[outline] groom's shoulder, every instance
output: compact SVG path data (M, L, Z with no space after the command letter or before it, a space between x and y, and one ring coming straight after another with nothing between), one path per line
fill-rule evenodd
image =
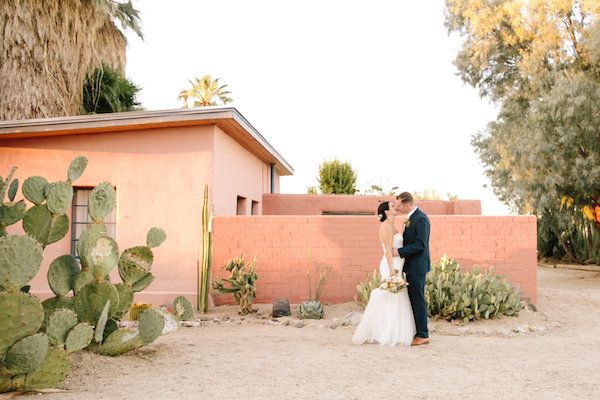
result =
M415 215L416 217L420 219L422 218L428 221L429 221L429 219L426 213L424 212L419 208L417 208Z

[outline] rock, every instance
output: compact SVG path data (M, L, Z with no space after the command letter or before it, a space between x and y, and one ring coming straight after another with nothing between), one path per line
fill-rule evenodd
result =
M200 319L202 321L210 321L214 318L207 316L201 316Z
M528 304L528 308L532 311L535 312L537 312L537 309L538 310L536 305L534 304Z
M242 323L242 321L240 320L236 320L233 322L237 325L241 325Z
M288 299L284 298L278 298L273 301L273 304L272 317L275 318L286 316L290 316L291 315L290 306Z
M499 335L507 336L507 337L511 335L511 331L510 330L505 328L502 328L497 331Z
M186 327L198 327L202 324L198 321L182 321L181 324Z
M358 325L361 319L363 314L359 312L351 312L346 315L342 320L342 325L347 326L354 326Z
M527 330L524 326L518 326L512 330L514 331L512 332L519 333L524 333L528 332L528 328Z
M470 329L467 327L460 327L459 329L458 327L458 332L462 335L466 334L466 333L470 332Z
M290 324L290 320L286 319L287 320L282 321L282 325L285 326L289 326Z
M269 320L267 323L268 325L273 326L279 326L280 324L280 322L275 320Z
M293 325L293 326L297 328L301 328L305 326L304 322L300 321L295 322Z
M340 319L338 318L333 318L333 320L328 324L327 325L328 328L333 329L337 329L342 323Z

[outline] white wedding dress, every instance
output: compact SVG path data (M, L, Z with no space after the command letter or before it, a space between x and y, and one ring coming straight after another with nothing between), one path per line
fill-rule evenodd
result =
M371 292L370 297L362 318L352 338L354 344L375 343L394 346L398 344L410 346L416 332L415 322L407 290L394 294L382 289L376 288ZM390 277L385 248L382 243L384 253L380 265L380 274L383 281ZM398 274L402 274L405 259L398 257L393 257L393 269L399 270ZM403 240L401 233L396 233L393 238L393 248L401 248Z

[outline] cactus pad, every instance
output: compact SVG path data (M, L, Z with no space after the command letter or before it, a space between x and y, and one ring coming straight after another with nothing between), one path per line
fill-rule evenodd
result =
M22 199L21 201L14 203L13 202L4 204L0 204L0 225L5 227L16 223L24 217L25 213L25 203Z
M76 258L70 255L64 255L57 258L51 263L47 274L49 286L56 295L64 295L75 288L75 282L80 270L79 264Z
M52 388L61 383L65 378L69 371L69 361L67 353L63 349L55 348L50 348L40 366L32 372L23 376L16 377L15 382L15 390L28 390Z
M88 284L93 282L94 281L94 277L91 271L87 270L82 270L76 277L75 279L74 292L76 294L84 287Z
M0 354L4 354L11 346L21 339L37 332L42 325L44 320L44 311L41 304L37 298L21 292L15 293L0 292Z
M19 185L19 181L18 179L14 179L11 183L8 189L7 195L10 202L14 201L14 199L16 196L18 189Z
M83 349L88 346L91 342L94 335L94 328L89 324L84 322L77 324L68 334L65 343L66 351L69 353L75 352Z
M28 373L38 368L46 356L49 348L49 343L48 336L43 333L38 333L33 335L25 337L13 345L8 351L5 356L4 361L5 366L15 375Z
M116 204L116 193L112 185L108 182L102 182L95 187L90 194L88 211L93 221L99 222L103 220L106 216L110 214Z
M144 277L135 283L131 287L134 292L139 292L146 289L152 283L155 278L151 273L147 273Z
M118 326L117 322L113 319L109 319L105 327L103 341L111 334L119 329Z
M106 324L108 320L108 314L110 306L110 301L111 300L107 301L101 313L95 328L94 338L96 342L102 342L104 335L104 331Z
M92 283L88 284L78 291L74 298L74 307L80 321L96 325L101 315L106 303L110 300L110 305L108 313L108 318L112 317L117 307L119 299L118 291L115 286L107 282L102 282L98 283Z
M83 156L79 156L74 159L71 162L68 169L68 177L69 181L73 181L79 178L83 173L87 165L88 161L86 157Z
M116 318L119 318L125 314L129 308L133 301L134 293L132 289L128 286L122 283L120 283L115 285L116 288L119 294L119 301L115 315Z
M9 392L13 390L12 375L9 370L4 367L0 365L0 393L2 393Z
M145 345L151 343L159 337L164 327L164 317L161 312L155 309L147 309L141 313L139 321L139 332L140 338Z
M39 243L27 236L9 235L0 238L0 286L9 291L17 291L24 286L35 276L39 269L42 261L42 248Z
M110 356L116 356L141 347L144 345L139 336L139 331L134 329L119 329L109 335L106 339L103 344L98 350L99 354Z
M61 215L66 214L66 212L71 205L73 196L73 189L70 182L66 181L67 182L59 182L51 183L48 188L47 198L47 202L48 208L53 214L57 214Z
M64 345L68 334L78 323L77 315L70 309L62 308L64 309L59 309L52 313L46 324L46 332L50 341L53 346L60 346Z
M86 256L90 263L90 266L93 270L94 277L98 280L103 279L117 264L119 257L117 244L110 236L100 236L90 248L89 252Z
M164 230L160 228L154 227L152 228L151 228L147 234L146 242L148 247L153 248L160 246L166 239L166 234Z
M49 184L47 180L40 176L32 176L25 180L22 186L22 192L25 198L32 203L37 204L42 204L46 199L46 194L45 194L48 189Z
M73 298L61 296L57 296L44 300L42 303L44 315L44 319L43 326L45 327L47 323L50 316L57 310L63 308L73 310Z
M145 246L139 246L137 247L129 248L124 251L119 259L119 273L121 277L126 284L131 286L146 276L151 267L153 260L153 255L151 249Z
M184 321L188 320L193 317L193 307L190 301L186 297L182 296L179 296L174 299L172 306L173 310L173 314L180 320Z
M28 235L44 245L55 243L64 237L68 231L69 227L69 221L67 216L63 214L52 214L46 204L37 205L27 210L23 218L23 228Z
M90 268L91 264L90 253L93 246L98 239L103 236L107 236L105 224L100 223L94 223L89 225L84 232L80 235L77 246L77 253L79 257L84 268Z

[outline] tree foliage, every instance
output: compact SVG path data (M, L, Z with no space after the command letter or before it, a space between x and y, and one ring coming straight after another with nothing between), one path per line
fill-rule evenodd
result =
M210 75L205 75L201 77L196 77L192 80L188 80L192 88L182 90L177 98L182 101L184 109L189 107L189 101L192 101L192 107L202 107L209 106L224 105L233 101L229 96L230 92L226 89L228 85L219 85L219 78L214 79L214 81Z
M574 226L575 221L559 223L555 215L561 211L561 199L571 198L571 207L580 211L594 209L600 198L600 26L598 22L600 3L596 0L447 0L446 22L449 32L459 33L464 41L455 61L459 74L465 82L477 88L481 95L498 104L500 109L498 116L485 130L474 137L472 142L492 183L495 195L518 212L531 212L550 218L561 247L573 250L575 244L566 238L565 232Z
M140 88L120 74L119 72L105 65L86 74L83 86L82 114L88 114L103 113L122 112L139 110L140 103L136 99L136 95Z
M342 163L336 159L330 161L326 161L320 165L318 181L319 181L320 189L323 194L349 194L353 195L357 192L356 187L357 175L350 164L347 162Z

